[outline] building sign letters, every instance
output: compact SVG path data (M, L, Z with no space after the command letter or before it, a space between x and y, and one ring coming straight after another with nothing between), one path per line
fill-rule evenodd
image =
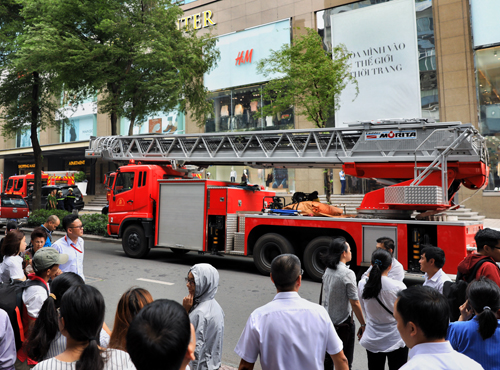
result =
M416 139L417 135L415 130L406 130L404 131L377 131L367 132L365 135L365 141L386 140L410 139Z
M85 165L85 160L79 160L77 161L69 161L69 166Z
M208 27L216 24L212 19L212 15L213 15L212 11L208 10L200 13L195 14L188 16L183 17L177 20L177 28L179 30L183 27L187 29L192 28L196 30Z
M237 56L235 65L239 65L252 62L252 59L253 49L248 50L239 52L238 51L238 56Z
M35 164L19 164L18 167L18 169L35 168Z

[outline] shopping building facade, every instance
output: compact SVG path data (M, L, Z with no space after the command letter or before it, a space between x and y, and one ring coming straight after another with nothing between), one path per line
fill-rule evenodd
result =
M267 57L271 51L291 42L306 27L315 29L321 35L325 49L332 48L332 37L341 32L332 25L334 15L349 12L354 25L362 21L363 12L388 2L381 0L347 1L341 0L186 0L182 8L185 14L178 21L178 27L196 28L200 33L211 32L217 38L221 57L217 67L205 76L205 86L209 90L214 110L206 122L194 122L189 115L175 112L157 114L134 128L134 133L188 133L302 129L314 127L303 117L295 114L293 107L270 117L258 118L256 112L262 106L270 103L262 98L262 89L268 80L256 70L258 60ZM491 174L488 187L464 204L491 217L500 217L500 182L498 160L500 141L500 30L495 23L495 15L500 13L500 2L491 0L416 0L414 6L416 35L415 39L418 76L416 91L419 95L419 113L421 117L443 121L457 121L474 124L487 138L491 160ZM91 108L71 115L72 123L58 131L48 130L39 134L44 154L44 170L72 169L71 163L87 173L95 194L103 190L100 184L105 173L114 168L113 164L97 162L91 163L83 157L90 135L110 135L110 119ZM230 180L235 171L237 181L246 173L250 182L257 183L284 194L296 191L324 193L323 174L321 170L289 169L259 170L241 166L227 168L214 166L207 169L211 178ZM0 170L7 176L28 171L33 160L29 143L22 134L14 140L0 141ZM370 190L370 183L348 179L348 192L360 192ZM339 193L340 183L337 172L332 176L334 193ZM128 133L128 122L123 118L119 123L119 133ZM464 199L471 195L470 191L462 190L459 198ZM360 41L370 38L369 34L360 37ZM374 119L395 117L372 117Z

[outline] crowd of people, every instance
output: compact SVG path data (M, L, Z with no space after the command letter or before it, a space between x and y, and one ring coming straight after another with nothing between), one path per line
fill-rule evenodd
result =
M476 234L477 253L467 256L458 268L457 280L466 282L466 296L459 308L459 320L450 322L450 301L442 292L451 281L443 271L446 256L440 248L429 245L421 250L420 265L425 278L424 284L407 287L403 282L404 268L394 257L395 245L392 239L385 237L377 240L370 267L358 282L355 274L348 266L352 259L351 247L344 237L332 238L322 259L326 266L318 304L299 297L303 272L300 259L292 254L279 255L272 261L270 278L277 292L273 300L251 313L234 350L240 358L239 370L252 370L259 359L263 370L290 369L331 369L346 370L352 368L356 338L366 351L368 370L388 369L500 369L500 286L500 232L485 228ZM17 286L22 294L22 326L13 325L8 313L0 309L0 369L112 370L130 369L215 370L222 366L224 327L224 311L215 298L219 285L219 272L208 263L195 264L186 273L187 294L180 303L166 299L155 300L147 290L135 287L128 289L119 299L112 332L104 322L105 305L103 296L95 287L86 285L83 270L84 245L82 224L77 215L68 215L61 221L66 234L55 242L52 233L61 222L56 216L50 216L44 224L34 229L28 246L23 232L12 222L7 225L6 235L0 242L2 285ZM354 314L361 325L356 333Z

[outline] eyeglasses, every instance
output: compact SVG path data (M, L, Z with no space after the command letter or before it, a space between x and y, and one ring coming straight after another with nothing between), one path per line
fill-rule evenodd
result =
M78 226L72 227L68 227L71 228L83 229L85 227L82 225Z
M195 284L195 280L193 279L185 278L185 282L193 285Z

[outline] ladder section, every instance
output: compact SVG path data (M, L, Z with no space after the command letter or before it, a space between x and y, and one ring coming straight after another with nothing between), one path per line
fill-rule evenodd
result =
M410 162L433 162L448 147L446 157L448 161L484 161L484 139L471 125L458 122L440 123L423 120L413 120L355 122L344 128L329 128L304 130L244 132L173 135L149 135L92 137L85 158L101 158L113 161L128 161L132 159L145 162L166 163L182 165L187 164L203 167L210 165L245 165L257 168L328 168L341 166L345 162L367 163ZM458 137L465 138L456 143Z

